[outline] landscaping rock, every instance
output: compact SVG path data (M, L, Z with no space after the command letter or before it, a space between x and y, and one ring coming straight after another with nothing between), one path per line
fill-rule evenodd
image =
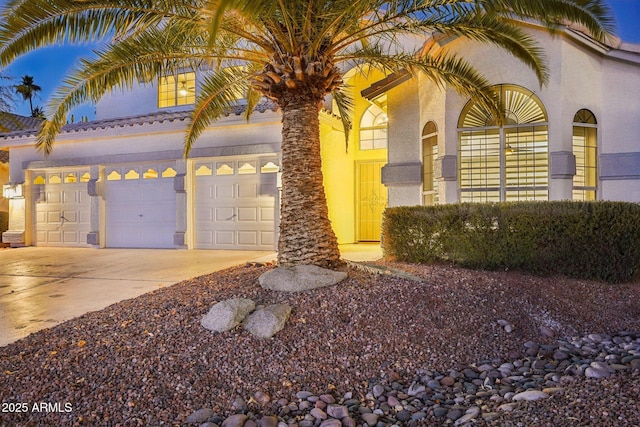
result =
M288 319L292 309L289 305L283 304L277 304L275 305L271 305L254 312L246 318L243 325L245 329L254 336L258 338L265 339L270 338L282 329Z
M263 274L259 277L259 282L262 287L266 289L287 292L300 292L335 285L347 277L347 273L330 270L313 265L300 265L292 267L279 267L271 270Z
M252 300L241 298L236 298L219 302L210 308L209 312L201 319L201 325L207 329L216 332L224 332L233 329L243 321L247 315L255 309L255 304Z

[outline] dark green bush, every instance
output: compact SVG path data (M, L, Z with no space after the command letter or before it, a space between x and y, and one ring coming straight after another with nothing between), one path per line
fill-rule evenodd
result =
M620 202L529 202L443 205L389 208L385 211L382 230L383 248L385 255L398 260L419 263L450 261L461 266L479 269L512 269L543 274L563 274L574 277L603 280L614 283L636 279L640 270L640 204Z

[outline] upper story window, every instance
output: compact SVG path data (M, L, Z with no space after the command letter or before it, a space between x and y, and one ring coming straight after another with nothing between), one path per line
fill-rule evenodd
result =
M195 103L195 91L196 81L194 72L187 72L185 73L179 73L175 75L165 76L160 78L158 88L158 107L162 108L187 105Z
M547 114L541 100L532 92L516 85L499 85L494 88L503 114L503 118L497 118L479 104L470 100L463 110L458 123L459 137L459 191L460 201L471 202L535 200L548 200L549 167Z
M386 149L388 137L387 138L388 119L387 115L382 108L375 104L368 107L368 108L363 115L360 124L360 150Z
M576 159L576 174L573 179L573 200L589 201L596 200L597 184L597 123L596 118L592 112L586 109L581 109L575 114L573 122L572 143L573 153Z

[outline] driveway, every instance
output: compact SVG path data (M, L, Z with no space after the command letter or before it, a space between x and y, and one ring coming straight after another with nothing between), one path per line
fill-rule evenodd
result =
M276 259L275 253L260 251L241 251L125 249L58 248L27 247L14 249L0 249L0 347L13 342L41 329L53 326L88 312L102 309L118 301L133 298L148 292L180 281L251 261Z
M185 280L251 261L270 261L276 258L276 253L261 251L171 250L151 249L111 249L26 247L14 249L0 249L0 347L15 341L39 330L53 326L88 312L102 309L119 301L136 297L153 290ZM381 246L374 244L341 245L342 257L356 261L374 260L381 257Z

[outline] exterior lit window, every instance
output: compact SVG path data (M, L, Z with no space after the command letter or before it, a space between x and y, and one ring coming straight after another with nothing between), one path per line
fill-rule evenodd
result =
M378 105L371 105L365 112L362 117L360 124L360 150L385 149L387 148L388 135L387 137L388 119L387 115Z
M436 125L433 121L429 121L424 127L422 133L422 152L423 174L423 205L433 205L438 203L438 191L437 181L435 173L435 164L438 154L437 129Z
M196 81L194 72L188 72L175 75L161 77L158 86L158 104L159 108L188 105L195 103L195 85Z
M573 200L588 201L596 200L597 190L597 122L595 117L591 111L583 109L576 113L573 122L573 130L572 139L573 153L576 159L576 174L573 179Z
M472 101L468 102L462 112L458 123L459 137L459 153L460 201L465 202L513 201L526 200L548 200L549 165L548 144L548 127L546 111L538 97L532 92L524 88L512 85L500 85L495 87L496 95L503 114L503 118L497 118L479 104Z

